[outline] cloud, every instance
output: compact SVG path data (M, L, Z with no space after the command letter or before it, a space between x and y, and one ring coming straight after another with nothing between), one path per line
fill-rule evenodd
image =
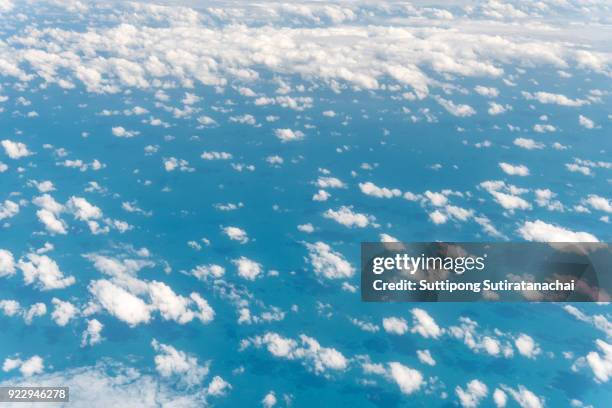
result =
M312 196L313 201L321 201L319 202L327 201L331 196L331 194L324 190L318 190L318 192Z
M458 385L455 389L455 393L456 393L460 403L463 408L474 408L478 406L481 401L488 395L488 389L486 385L480 381L475 379L468 383L465 390Z
M398 335L402 335L408 331L408 325L405 319L401 318L393 317L383 318L382 322L384 330L388 333Z
M247 233L242 229L237 227L231 226L227 226L229 227L223 227L222 229L223 233L227 236L232 240L237 241L243 244L247 243L249 240Z
M205 160L229 160L233 158L232 154L225 152L210 151L206 151L201 154L201 158Z
M5 139L0 142L0 144L4 149L7 156L12 159L16 160L25 157L29 156L32 154L24 143L18 142L13 141Z
M304 133L298 130L295 131L287 128L282 128L284 129L276 129L274 132L275 136L283 142L296 141L301 140L305 137Z
M27 286L33 284L39 289L44 291L48 290L65 288L75 283L76 279L72 276L65 276L57 264L54 260L45 255L39 255L35 253L30 253L18 261L17 267L22 271L24 282Z
M20 209L19 205L18 204L14 202L9 200L5 200L4 203L0 202L0 220L11 218L18 214Z
M554 132L557 130L556 127L550 124L536 124L533 126L533 130L538 133L541 133Z
M160 343L154 338L150 344L157 353L154 358L156 371L163 377L168 378L173 377L178 378L180 382L188 386L195 386L201 383L204 378L208 375L209 371L208 364L200 365L196 357L179 350L169 345Z
M497 88L491 87L487 87L479 85L474 88L474 89L479 95L491 98L494 98L499 96L499 91Z
M311 337L301 334L298 341L290 338L286 338L277 333L272 332L268 332L263 335L244 340L241 345L241 349L252 345L258 348L265 346L269 353L276 357L291 360L301 360L305 366L317 374L323 374L329 370L336 371L343 371L347 369L349 362L347 358L337 350L333 348L322 347L318 341Z
M436 101L450 113L454 116L461 117L467 117L475 115L476 111L470 106L465 104L456 104L449 100L439 97L435 97Z
M22 375L27 378L37 374L41 374L44 370L44 361L39 355L35 355L30 358L24 361L18 358L14 359L6 358L3 364L3 371L8 372L18 368Z
M331 219L344 226L351 228L353 227L364 228L371 224L371 222L375 221L375 217L360 213L353 212L352 207L346 206L342 206L337 210L329 209L323 214L325 218Z
M277 403L277 399L275 394L274 391L269 391L271 392L267 393L261 402L263 407L266 408L270 408L274 407Z
M100 343L103 339L101 335L104 325L96 319L87 320L87 326L86 330L82 333L81 340L81 347L90 346Z
M48 232L52 234L67 234L67 226L65 222L59 218L53 213L45 209L41 209L36 212L36 214L39 220L45 227Z
M513 144L519 147L529 150L540 149L542 149L546 146L542 143L537 142L532 139L526 138L516 138L513 142Z
M346 186L342 181L337 178L333 177L319 177L316 182L316 185L320 188L324 189L325 188L346 188Z
M0 277L6 277L14 275L16 270L15 265L13 254L9 251L4 249L0 249Z
M498 388L497 387L493 393L493 399L496 407L498 408L502 408L506 407L507 401L507 395L505 392Z
M89 290L96 300L105 309L111 314L131 326L135 326L143 323L147 323L151 320L150 308L143 300L111 282L103 279L103 280L92 281L89 285Z
M526 166L522 165L513 165L508 163L502 162L500 162L499 165L502 170L507 174L510 175L523 176L527 176L530 174L529 170Z
M448 217L445 214L438 210L436 210L431 213L429 213L429 218L434 224L438 225L446 223L448 221Z
M590 119L582 115L579 115L579 124L585 128L588 129L592 129L595 127L595 123Z
M259 277L262 272L262 265L252 260L242 256L242 257L232 260L232 262L238 270L238 275L243 278L247 280L253 281Z
M198 318L202 323L207 323L213 320L214 316L214 312L206 300L196 293L192 293L189 298L178 295L165 283L156 281L151 281L148 286L148 292L151 302L150 306L159 312L162 318L166 320L172 320L180 324L191 322L194 318ZM195 304L197 311L190 308Z
M515 340L515 344L520 354L524 356L532 359L536 357L537 355L541 353L541 350L534 340L529 335L525 334L520 334Z
M38 182L34 180L30 180L29 182L28 180L28 185L34 186L40 193L46 193L50 192L55 191L55 188L52 182L48 180Z
M427 365L431 366L435 366L436 362L432 356L429 350L417 350L417 356L420 362Z
M98 219L102 217L102 211L97 207L89 203L85 198L72 196L68 201L67 204L68 209L72 212L75 218L82 221L87 221L93 219Z
M399 197L403 193L398 189L391 189L383 187L379 187L371 182L367 182L365 183L359 183L359 187L362 193L379 198L388 198Z
M507 111L512 109L513 108L509 105L503 105L493 102L489 102L489 109L487 110L488 114L493 116L501 114L507 112Z
M223 277L225 273L225 267L215 264L210 264L208 265L199 265L190 271L197 278L202 280L208 277L219 278Z
M563 306L564 310L574 317L579 320L593 325L596 329L600 330L605 333L608 338L612 338L612 323L604 315L600 314L588 315L583 312L576 307L572 305Z
M33 322L34 318L43 316L47 313L47 309L44 303L39 302L31 305L28 309L23 311L23 318L26 325L30 325Z
M586 359L587 363L591 369L595 377L595 380L600 383L607 383L610 378L612 378L612 345L607 343L603 340L597 339L596 344L600 352L592 351L587 354Z
M439 327L435 321L425 310L418 308L413 308L411 311L413 318L411 333L417 333L426 338L432 338L436 339L442 335L443 330Z
M207 388L207 394L214 396L220 396L224 395L232 388L231 384L226 381L220 376L214 376Z
M527 221L518 229L518 233L527 241L546 242L599 242L599 240L592 234L585 232L577 232L552 224L545 223L544 221L538 220L534 221Z
M511 358L514 352L511 345L507 342L503 343L498 339L489 335L485 335L478 332L478 323L475 321L467 317L459 317L460 324L457 326L453 326L449 327L448 331L451 336L455 338L463 341L466 346L477 353L483 351L490 356Z
M57 298L53 298L52 303L54 306L54 310L51 315L54 321L60 326L65 326L74 318L79 314L79 310L71 303L66 301L63 301Z
M136 136L141 132L127 130L121 126L117 126L119 127L112 127L111 131L114 136L122 138L131 138Z
M329 245L319 241L313 244L307 243L305 244L307 248L310 262L316 275L324 277L328 279L343 279L352 277L355 271L351 265L340 253L333 251Z
M501 388L509 394L516 402L521 408L544 408L544 403L543 399L539 397L529 390L522 385L519 385L517 390L507 386L502 385Z
M58 216L61 212L65 211L65 207L59 203L49 194L45 194L36 197L31 201L41 209L36 212L36 214L39 220L45 227L48 232L52 234L67 234L67 224Z
M596 195L589 195L585 202L593 208L593 209L609 213L612 213L612 201L600 196Z
M390 362L388 364L389 368L388 375L399 387L401 392L404 394L409 395L419 390L424 382L423 376L419 371L406 366L398 362Z
M571 99L564 95L545 92L540 91L540 92L531 93L527 92L522 92L523 97L528 100L536 100L543 104L555 104L563 106L572 107L579 107L589 103L589 101L580 99Z

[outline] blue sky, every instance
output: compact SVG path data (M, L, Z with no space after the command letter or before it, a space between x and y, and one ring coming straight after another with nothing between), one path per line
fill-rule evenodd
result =
M70 385L74 406L324 406L601 407L611 400L612 336L609 304L363 304L359 294L359 244L366 241L610 241L612 162L610 133L610 6L606 1L370 2L113 2L0 0L0 305L0 383Z

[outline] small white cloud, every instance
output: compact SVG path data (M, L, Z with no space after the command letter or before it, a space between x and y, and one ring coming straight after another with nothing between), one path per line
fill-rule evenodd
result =
M223 227L222 230L225 235L232 240L237 241L243 244L247 243L249 240L247 233L242 229L238 227L230 226L226 227Z
M350 228L355 227L364 228L371 224L375 219L374 217L365 214L354 212L351 207L347 206L342 206L337 210L329 209L323 214L325 218L328 218L333 220L340 224Z
M87 321L87 326L86 330L82 333L81 342L81 347L92 346L101 342L102 338L101 333L103 328L103 324L96 319L91 319Z
M527 138L516 138L513 142L513 144L519 147L529 150L540 149L542 149L546 146L542 143L536 142L535 140Z
M417 356L420 362L427 365L431 366L435 366L436 362L432 356L429 350L417 350Z
M5 151L6 155L10 158L16 160L25 157L29 156L32 154L24 143L7 140L5 139L0 142Z
M124 128L120 126L116 127L113 127L111 131L114 136L122 138L131 138L136 136L140 133L137 131L133 131L127 130Z
M53 298L52 303L54 306L54 310L51 315L52 319L60 326L66 326L70 320L74 318L78 315L79 311L72 303L66 301L62 301L57 298Z
M237 259L231 261L237 267L238 271L238 275L244 279L252 281L259 277L262 271L262 265L252 260L243 256Z
M534 221L526 221L518 230L519 234L527 241L546 242L599 242L599 240L592 234L585 232L577 232L552 224L546 223L540 220Z
M332 250L330 246L322 242L317 242L313 244L305 243L309 253L309 258L315 274L322 276L328 279L341 279L351 277L354 273L354 269L348 261L339 253Z
M454 389L457 395L460 403L463 408L474 408L478 406L483 399L487 396L488 392L487 385L476 379L469 382L465 390L458 386Z
M525 334L520 334L515 340L515 344L520 354L526 357L530 358L534 358L541 353L541 350L534 340L529 335Z
M388 333L398 335L402 335L408 331L408 325L405 319L396 317L390 317L388 318L383 318L382 324L384 329Z
M287 128L282 128L284 129L276 129L274 132L275 136L283 142L296 141L301 140L305 137L304 133L298 130L295 131Z
M530 174L529 170L526 166L522 165L513 165L508 163L502 162L500 163L499 164L500 168L507 174L509 175L522 176L522 177L527 176Z

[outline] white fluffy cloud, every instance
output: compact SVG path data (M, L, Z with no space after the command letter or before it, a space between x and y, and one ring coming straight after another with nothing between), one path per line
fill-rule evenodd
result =
M507 174L510 175L523 176L527 176L530 174L529 170L526 166L522 165L513 165L508 163L503 162L499 163L500 168Z
M66 326L69 322L69 321L77 316L79 312L78 308L71 303L66 301L63 301L57 298L53 298L52 303L54 306L54 310L51 315L54 321L60 326Z
M543 149L545 146L543 143L537 142L535 140L528 138L516 138L513 142L513 144L519 147L529 150L539 149Z
M425 310L418 308L413 308L411 312L413 319L411 332L417 333L426 338L433 338L435 339L439 337L443 334L443 329L440 328L435 321Z
M90 283L89 290L95 298L97 302L112 315L125 322L131 326L135 326L142 323L147 323L151 320L150 308L143 300L111 282L107 280L98 280Z
M376 219L372 216L368 215L362 213L354 212L351 206L342 206L337 210L329 209L323 214L325 218L328 218L333 220L340 224L350 228L355 227L364 228L371 224Z
M405 319L396 317L390 317L388 318L383 318L382 324L384 329L388 333L398 335L402 335L408 331L408 325Z
M440 97L436 97L436 101L450 113L455 116L460 117L467 117L475 115L476 111L470 106L466 104L456 104L449 100Z
M299 342L293 339L284 337L277 333L272 332L268 332L263 335L243 340L241 348L243 349L251 345L259 348L263 346L275 357L291 360L301 360L305 366L318 374L326 373L328 370L337 371L343 371L347 369L349 361L344 355L337 350L333 348L322 347L316 339L302 334L299 337Z
M239 276L247 280L253 281L259 277L262 272L262 265L246 257L243 256L237 259L231 261L236 266L237 270Z
M101 342L102 341L102 337L101 333L103 329L104 325L96 319L91 319L87 321L87 325L86 330L82 333L81 340L81 347L92 346Z
M333 251L329 245L320 241L313 244L306 243L309 255L309 259L315 273L320 276L330 279L339 279L350 278L354 273L354 269L351 265L340 253Z
M519 234L527 241L546 242L599 242L599 240L592 234L585 232L576 232L553 224L549 224L540 220L534 221L526 221L518 230Z
M16 160L25 157L29 156L32 154L24 143L18 142L13 141L5 139L0 142L0 145L3 147L6 154L9 158Z
M274 133L277 138L283 142L286 142L302 140L305 136L304 133L298 130L293 130L286 128L282 128L284 129L276 129Z
M435 360L432 356L430 351L428 350L417 350L417 356L420 362L427 365L431 366L435 366L436 365L436 361Z
M612 200L608 200L607 198L596 195L589 195L587 199L585 200L587 204L593 208L593 209L609 213L612 213Z
M602 340L598 339L597 338L596 343L598 351L592 351L587 354L586 360L593 373L594 376L597 382L603 383L607 383L610 378L612 378L612 345Z
M579 115L579 124L585 128L588 129L592 129L596 126L595 125L594 121L590 119L585 116L581 115Z
M399 197L403 193L398 189L391 189L384 187L379 187L371 182L366 182L364 183L359 183L359 187L362 193L379 198L388 198Z
M34 375L42 373L44 369L44 361L39 355L35 355L30 358L24 361L18 358L12 359L8 358L4 360L3 367L3 371L8 372L18 368L21 373L24 377L30 377Z
M4 277L13 275L16 271L15 267L15 263L13 255L10 251L4 249L0 249L0 277Z
M4 203L0 202L0 220L11 218L18 214L20 208L18 204L14 202L9 200L5 200Z
M521 355L525 356L529 358L535 358L539 353L540 355L541 350L533 338L526 334L520 334L515 340L515 345Z
M205 376L207 376L209 371L208 365L200 365L196 357L176 349L172 346L160 343L154 339L151 344L153 348L158 354L155 355L154 360L156 369L162 377L175 377L180 379L180 381L189 386L194 386L200 384Z
M544 400L526 388L522 385L518 385L518 389L514 389L510 387L504 386L502 384L501 388L509 394L516 402L521 408L544 408Z
M406 366L398 362L391 362L388 364L389 368L388 375L398 386L403 394L409 395L419 390L424 382L423 376L419 371Z
M536 100L543 104L555 104L563 106L573 107L577 107L582 106L589 103L589 101L581 99L572 99L562 94L557 94L546 92L540 91L532 94L528 92L522 92L523 96L528 100Z
M30 253L18 261L17 267L22 271L24 282L27 286L33 284L39 289L44 290L59 289L67 287L75 283L76 279L72 276L65 276L55 261L47 256L34 253Z
M249 241L248 234L242 229L238 227L233 226L229 226L227 227L223 227L222 230L224 234L232 240L240 242L241 244L245 244Z
M475 379L468 383L465 391L462 387L458 386L455 389L456 394L462 407L465 408L474 408L478 406L481 401L486 397L488 393L488 389L486 385L480 381Z

